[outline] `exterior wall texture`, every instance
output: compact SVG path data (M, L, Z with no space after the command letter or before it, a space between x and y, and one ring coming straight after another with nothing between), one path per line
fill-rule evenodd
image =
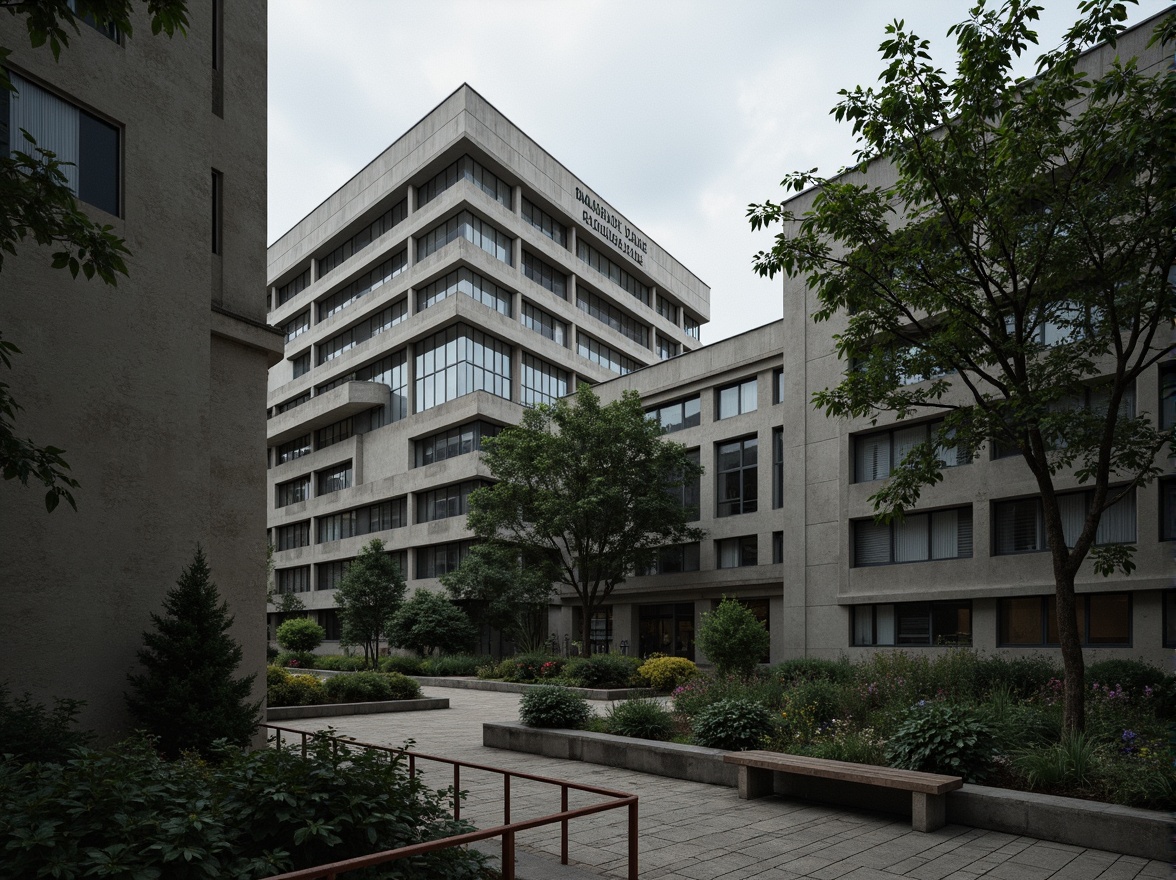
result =
M265 327L264 287L266 9L262 2L225 3L222 71L212 71L212 12L210 2L190 3L188 36L152 37L146 15L136 11L135 37L118 43L83 25L55 64L47 48L29 50L21 17L0 18L0 43L15 48L8 66L22 77L115 125L120 134L120 216L86 208L99 223L109 223L130 249L129 275L112 288L49 269L49 251L26 242L0 273L0 327L24 352L14 359L10 383L21 406L17 432L63 449L78 482L76 513L64 505L47 515L40 490L0 483L0 577L7 620L3 678L15 694L27 691L41 701L65 696L86 700L80 723L110 737L129 727L122 694L144 631L199 542L207 552L215 581L236 618L233 635L245 650L245 672L263 670L262 614L265 573L263 475L257 465L264 442L264 371L280 351L280 338ZM224 194L221 254L211 249L211 169L223 173ZM217 92L222 116L212 111Z

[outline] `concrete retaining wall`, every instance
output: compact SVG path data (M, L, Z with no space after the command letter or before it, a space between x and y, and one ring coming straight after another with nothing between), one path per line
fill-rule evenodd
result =
M1172 818L1166 813L1061 797L967 784L947 796L947 819L953 823L1163 861L1171 859ZM658 775L737 788L738 767L723 763L724 750L642 740L590 732L531 728L513 721L483 724L483 746L605 765ZM856 791L843 793L824 786L804 789L813 798L887 810L902 809L909 815L909 797L904 806L876 796L879 789L855 787ZM777 792L783 790L783 780L777 773Z
M266 709L266 721L270 722L305 718L415 711L449 708L449 698L424 698L404 700L299 706L274 707Z

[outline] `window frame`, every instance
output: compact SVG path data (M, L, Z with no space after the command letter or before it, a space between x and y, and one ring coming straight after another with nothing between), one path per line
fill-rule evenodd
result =
M715 388L715 420L719 421L757 411L758 407L758 376L752 376ZM724 393L735 391L735 411L724 415ZM750 405L747 404L750 398Z

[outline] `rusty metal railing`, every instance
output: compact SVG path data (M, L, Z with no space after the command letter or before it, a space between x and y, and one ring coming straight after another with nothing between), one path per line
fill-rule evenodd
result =
M574 819L615 809L627 808L628 879L638 879L638 795L600 787L417 752L410 750L361 742L320 732L311 732L264 723L264 728L274 732L275 747L282 748L282 733L300 736L302 753L305 758L309 740L315 738L329 739L336 751L339 744L407 757L410 778L418 772L417 761L427 761L450 765L453 772L453 818L461 819L460 781L462 768L501 775L503 782L503 821L500 825L413 845L272 876L269 880L334 880L342 874L402 859L494 838L501 838L501 872L503 880L515 880L515 838L518 833L529 829L560 823L561 864L568 864L568 838L569 822ZM561 811L530 819L511 821L511 782L512 778L559 786L561 793ZM569 810L569 790L598 795L612 799Z

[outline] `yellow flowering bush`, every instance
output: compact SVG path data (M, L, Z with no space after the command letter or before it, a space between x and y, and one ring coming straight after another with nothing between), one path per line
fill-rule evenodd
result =
M641 679L653 688L662 691L669 691L681 685L697 674L698 669L695 663L685 658L668 656L656 656L648 659L638 668L637 672Z

